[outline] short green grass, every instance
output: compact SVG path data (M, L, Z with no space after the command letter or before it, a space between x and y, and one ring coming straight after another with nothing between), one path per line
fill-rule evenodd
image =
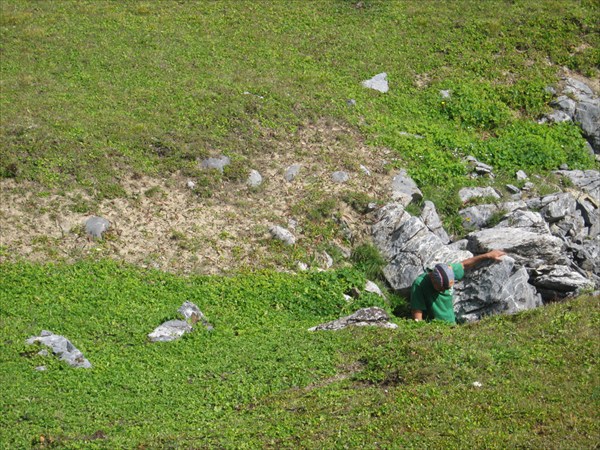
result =
M243 161L270 149L264 132L285 141L299 124L326 116L358 127L370 143L394 149L400 158L397 165L405 166L429 196L440 183L454 189L467 181L461 157L472 153L502 171L526 170L544 171L566 162L574 168L591 166L582 138L575 125L535 125L531 121L548 109L545 87L557 81L558 68L565 66L589 76L598 76L598 3L591 0L402 2L338 0L295 2L131 2L79 1L45 2L6 0L1 4L0 35L2 46L1 83L0 176L37 180L48 186L82 186L100 199L123 195L119 182L129 172L160 174L178 170L196 172L196 159L221 152ZM390 92L384 95L362 88L359 82L385 70L389 74ZM444 101L438 90L451 89L453 98ZM235 170L228 176L234 181L246 176ZM403 131L426 136L420 140L403 135ZM347 107L348 98L356 99L356 107Z
M339 332L307 332L308 327L342 316L361 306L376 304L389 308L378 296L369 295L348 305L341 295L352 287L360 287L365 277L352 270L289 275L268 272L230 277L181 277L110 262L83 262L73 265L0 264L0 387L0 447L5 448L511 448L591 448L598 442L599 360L600 299L586 297L513 316L491 318L472 325L455 327L418 323L397 317L398 330L352 329ZM175 311L186 299L196 303L215 327L211 332L200 329L174 343L149 343L145 336L158 324L175 316ZM70 368L52 357L43 357L24 341L44 329L67 336L95 366L89 370ZM34 370L44 364L47 371Z

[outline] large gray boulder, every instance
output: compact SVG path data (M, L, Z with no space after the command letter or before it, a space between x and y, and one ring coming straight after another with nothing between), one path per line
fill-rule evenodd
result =
M542 208L540 212L546 221L550 223L556 222L565 218L565 217L573 215L577 207L575 198L569 193L559 193L557 194L553 194L546 196L541 199Z
M515 265L515 259L505 256L501 261L485 264L474 270L466 272L464 280L455 285L454 306L455 313L458 322L470 322L479 320L483 317L496 314L510 314L538 307L542 305L541 297L528 282L529 276L526 269Z
M503 250L515 258L518 264L528 267L538 267L545 264L564 264L568 262L563 252L565 243L559 238L551 235L538 233L509 227L497 227L471 233L466 237L469 241L468 249L475 254L480 254L496 249Z
M374 242L382 254L389 262L383 271L385 278L392 288L402 295L407 295L414 279L426 269L440 262L459 262L472 256L470 252L456 249L452 249L445 245L440 238L430 231L421 219L412 216L406 212L400 203L391 203L380 209L377 216L377 220L372 229Z
M371 307L367 308L363 308L348 316L310 328L308 331L316 331L325 330L336 331L351 326L374 326L384 328L393 329L398 328L398 325L391 322L387 313L382 309L378 307Z
M550 229L540 213L527 210L514 210L503 217L503 219L496 226L500 228L511 228L520 229L519 231L515 230L516 233L523 231L528 231L540 234L550 234Z
M54 354L60 357L60 360L64 361L72 367L81 368L91 368L92 366L90 362L84 357L83 353L74 346L68 339L63 336L55 334L44 329L39 336L33 336L26 341L29 345L37 343L44 345L50 348Z

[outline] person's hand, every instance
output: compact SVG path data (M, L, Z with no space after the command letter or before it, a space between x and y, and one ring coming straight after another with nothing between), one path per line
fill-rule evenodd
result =
M493 250L489 252L488 252L486 256L490 259L497 261L500 261L506 254L504 251L500 250Z

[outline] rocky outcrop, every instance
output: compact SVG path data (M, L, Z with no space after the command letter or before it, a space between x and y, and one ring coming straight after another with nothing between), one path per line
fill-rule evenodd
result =
M482 254L494 249L504 250L509 255L500 263L487 265L468 272L463 280L455 285L455 311L459 320L467 321L476 320L487 315L501 313L512 313L536 307L547 301L558 299L600 286L600 242L599 205L595 194L600 184L598 171L560 171L555 173L569 178L577 188L537 198L497 204L472 206L460 212L464 219L477 229L468 235L466 240L450 243L440 238L435 226L425 224L426 213L416 218L406 212L403 203L393 202L378 210L372 230L374 243L388 262L383 272L391 288L401 295L408 296L412 282L418 275L438 262L459 262L475 254ZM488 229L492 216L496 216L496 225Z
M573 78L563 78L564 86L561 93L549 104L556 109L541 119L540 123L549 122L555 122L572 121L578 124L593 150L596 154L600 153L600 99L596 96L591 88L586 84Z
M318 325L309 329L309 331L320 331L325 330L334 331L353 326L374 326L391 329L397 328L398 326L390 321L388 314L382 309L378 307L370 307L368 308L363 308L348 316L326 323Z

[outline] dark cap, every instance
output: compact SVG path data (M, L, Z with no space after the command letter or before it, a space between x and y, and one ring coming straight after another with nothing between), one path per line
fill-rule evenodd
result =
M435 288L440 291L444 291L451 288L454 284L454 273L452 267L447 264L437 264L433 269L430 275Z

